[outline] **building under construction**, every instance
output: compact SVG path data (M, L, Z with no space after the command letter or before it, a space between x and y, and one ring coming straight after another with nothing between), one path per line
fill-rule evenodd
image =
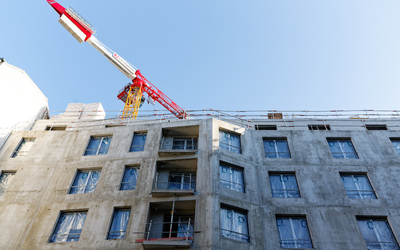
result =
M25 131L13 131L0 152L0 249L30 250L71 249L233 249L241 250L258 249L399 249L398 238L400 231L400 181L400 117L397 111L331 111L327 112L293 111L266 111L233 113L211 110L189 111L189 119L181 120L162 114L143 115L134 120L107 117L100 103L94 104L70 104L65 112L51 117L44 116Z

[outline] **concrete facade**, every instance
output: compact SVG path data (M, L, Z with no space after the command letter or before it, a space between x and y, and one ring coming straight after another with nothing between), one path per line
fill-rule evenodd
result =
M4 58L0 58L0 118L0 150L13 130L30 130L36 119L40 119L47 114L48 106L48 99L40 90L24 70L7 63Z
M328 120L331 130L309 130L308 124L323 124L319 119L300 119L288 121L291 126L282 126L282 120L260 120L253 123L263 125L278 125L277 130L257 130L238 120L202 119L198 120L138 120L131 122L116 120L78 121L72 127L69 121L58 120L57 125L66 125L66 130L45 131L46 127L55 123L51 120L38 120L30 131L14 131L0 153L0 172L15 172L15 176L0 199L0 249L27 249L31 250L62 249L141 249L188 248L187 241L136 241L144 238L147 222L161 221L175 200L176 215L193 216L195 221L194 237L190 245L190 249L234 249L238 250L281 249L276 217L300 217L306 219L313 249L368 249L356 218L383 218L387 220L397 241L400 234L400 196L397 191L400 187L400 158L390 139L400 138L400 122L396 120L371 119L367 120ZM87 211L87 216L79 240L75 242L49 243L60 214L60 212ZM221 206L241 211L247 215L249 242L227 238L221 235ZM340 173L367 174L378 199L349 199L341 178ZM196 187L194 192L158 190L156 184L163 172L179 172L180 167L184 173L196 173ZM272 198L269 175L277 173L290 173L295 174L301 198ZM220 162L236 165L244 171L245 192L240 192L220 186ZM102 170L94 193L68 194L78 170ZM131 212L125 239L107 240L107 235L115 208L129 208ZM326 138L342 138L351 139L359 159L334 159ZM290 152L291 158L266 158L263 142L264 138L286 138ZM161 147L168 136L178 136L198 138L198 149L177 150ZM92 136L113 136L107 154L83 156ZM231 132L240 136L241 153L233 152L220 147L219 130ZM136 189L120 191L119 189L125 166L139 167ZM36 138L25 158L10 157L22 138ZM134 133L148 132L143 152L129 152ZM379 124L387 126L387 130L366 130L365 124Z

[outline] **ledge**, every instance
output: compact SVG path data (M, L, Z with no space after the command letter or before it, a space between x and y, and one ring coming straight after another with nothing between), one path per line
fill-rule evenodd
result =
M153 189L152 192L152 196L155 197L171 197L175 195L180 196L190 195L194 195L194 190L189 190L171 189Z
M136 240L136 243L142 243L144 249L161 249L182 248L190 248L190 244L191 245L190 241L186 241L186 237L178 237L174 238L161 238L157 239L141 240ZM189 237L188 240L193 240L193 237Z
M194 154L199 150L189 150L165 149L160 149L158 153L161 157L175 156L182 155L190 155Z

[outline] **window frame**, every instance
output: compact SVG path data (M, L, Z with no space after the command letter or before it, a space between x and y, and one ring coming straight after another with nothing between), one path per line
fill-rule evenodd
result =
M55 223L53 227L52 232L47 242L48 243L52 244L55 243L61 243L74 242L78 242L82 233L83 229L84 226L87 218L88 210L80 210L76 211L60 211L58 215ZM52 237L53 238L61 217L64 214L74 214L74 219L72 220L75 220L76 216L77 213L84 213L86 214L85 219L83 223L82 228L79 234L79 237L77 241L57 241L59 242L52 241ZM71 230L77 230L75 229L70 228L69 227L68 232L71 232ZM70 234L65 234L67 235L67 239Z
M104 155L108 154L112 140L113 135L91 135L88 142L84 152L83 156L91 156ZM95 149L96 150L96 154L87 154L88 150L89 150L88 148L93 138L101 138L99 145L97 149ZM102 143L104 139L105 138L110 138L110 140L109 144L107 148L107 152L105 153L99 154L99 151L106 148L101 148ZM93 149L89 149L93 151L94 149Z
M125 165L124 168L120 182L119 189L117 190L121 191L136 190L139 177L140 167L141 166L133 166ZM136 177L135 188L133 189L122 189L122 187L123 183L134 183L132 182L123 182L124 179L125 173L127 169L136 169Z
M387 228L389 229L392 236L393 236L394 242L392 243L396 243L397 246L399 250L400 248L400 247L398 239L389 220L386 216L356 216L356 219L360 233L363 239L365 244L367 247L368 249L368 243L365 238L362 230L360 226L359 221L363 221L367 220L372 221L372 224L375 221L385 221L386 223ZM375 237L376 236L376 230L374 230ZM380 242L374 242L377 243L382 243ZM388 243L390 242L386 242L384 243Z
M175 150L197 150L198 148L198 138L196 137L173 137L172 145L172 149ZM184 142L183 147L182 149L178 148L174 148L178 145L174 145L176 144L174 143L179 141L183 141ZM188 145L188 142L191 142L191 145Z
M75 172L75 174L67 194L87 194L94 193L100 180L102 168L97 168L95 169L77 169ZM98 181L97 181L95 186L93 192L72 193L71 192L74 187L84 187L84 190L85 192L88 186L88 185L81 186L73 186L75 182L76 178L78 178L79 173L82 172L87 172L92 173L94 171L100 171ZM86 185L89 181L89 179L92 175L90 173L90 177L88 173L88 175L87 179L85 183ZM89 185L89 186L93 186L95 185Z
M34 137L23 137L19 142L17 146L13 151L10 157L11 158L24 158L28 153L33 145L33 144L36 140L36 138ZM20 149L21 149L25 141L25 140L29 140L27 141L32 143L32 144L29 148L29 149L25 151L21 151ZM19 155L19 153L23 153L21 152L26 152L25 155Z
M285 198L283 199L290 198L288 199L295 198L302 198L302 195L300 189L299 184L297 180L297 176L296 172L289 171L287 172L283 172L269 171L268 174L268 179L270 183L271 193L272 198ZM282 180L282 175L293 175L295 179L297 187L297 189L296 190L292 189L273 189L271 179L270 180L271 175L280 175ZM274 196L274 190L282 190L286 196L288 191L297 191L298 193L298 197L285 197Z
M241 193L246 193L246 185L245 172L245 168L223 161L219 161L219 186L223 188ZM221 179L221 167L225 167L235 169L241 171L243 184L228 181ZM233 185L237 185L242 186L243 190L244 191L239 191L233 188ZM231 188L224 187L221 183L221 181L228 182Z
M352 159L360 159L359 155L351 137L326 137L327 143L333 159L343 159L347 160ZM341 151L342 152L332 152L331 146L329 145L330 141L336 141L334 142L343 141L349 141L352 145L353 150L354 148L354 152L343 152L342 147L338 144ZM355 154L356 158L346 158L346 154ZM343 157L344 158L340 158L333 156L335 155L339 155L340 153Z
M1 181L1 176L2 178L3 174L12 174L14 177L11 178L14 179L16 174L16 171L6 171L0 170L0 179ZM4 195L5 195L6 192L9 187L10 183L11 185L12 180L11 180L7 187L2 191L0 188L0 197Z
M120 240L125 239L126 236L129 228L130 222L130 217L132 210L132 208L130 207L114 207L113 210L110 220L109 225L106 236L106 240ZM118 211L129 211L129 215L127 220L126 225L125 231L110 231L113 225L115 214ZM125 233L122 238L110 238L110 233L114 233L117 232L123 232Z
M369 177L368 173L364 172L344 172L340 171L339 174L342 181L343 187L345 191L348 198L352 200L370 200L379 199L378 195ZM353 179L354 177L354 175L362 175L366 177L366 179L371 187L373 189L371 190L347 190L344 184L343 179L343 175L352 176ZM375 198L362 198L362 193L360 192L364 192L367 191L372 191L372 192L375 196ZM360 197L361 198L350 198L349 195L348 191L357 192Z
M242 154L242 145L241 134L237 133L221 128L219 128L218 133L219 144L219 148L221 148L228 151L236 153ZM237 147L230 144L222 143L220 139L219 138L221 131L223 132L231 135L231 134L239 137L239 141L240 147ZM227 145L228 148L221 147L221 142L223 145ZM231 147L235 148L237 150L232 150Z
M289 143L287 137L264 137L262 138L263 142L264 152L264 157L268 159L290 159L292 158L291 151L289 145ZM288 152L278 152L278 151L276 143L278 141L285 141L288 149ZM276 151L272 152L266 152L265 146L265 142L268 141L274 141ZM277 157L267 157L267 154L271 154L274 153ZM281 154L286 154L286 153L290 156L288 157L278 157Z
M129 149L129 152L141 152L145 150L145 146L147 141L148 131L141 131L137 132L134 132L133 135ZM143 145L141 144L137 145L133 145L135 137L136 136L138 135L143 136L143 134L146 134L146 138L144 143ZM133 150L133 148L139 148L139 150ZM143 150L140 150L141 149Z
M306 215L285 215L277 214L276 216L275 214L275 219L278 233L279 241L280 248L297 249L312 249L315 247L314 246L310 229L308 219ZM297 239L281 239L280 231L278 227L279 227L278 223L278 219L290 219L290 220L296 219L300 219L305 220L310 243L311 244L311 248L297 247L282 247L281 242L284 241L288 241L293 240L291 241L296 241ZM293 224L291 220L291 227L292 237L294 238L293 233L294 229L293 228ZM305 241L307 239L301 239Z
M398 152L393 142L398 142L400 145L400 138L398 137L391 137L388 139L390 139L392 146L399 157L400 155L400 147L399 150Z
M246 243L250 243L251 241L251 237L249 223L249 211L244 209L229 205L222 203L220 203L219 210L219 234L221 238L232 240L239 242ZM231 210L236 211L236 213L244 214L246 215L246 219L247 235L238 232L222 229L221 220L221 209ZM222 232L223 230L226 231L228 231L235 234L245 236L243 237L247 237L247 240L242 240L229 237L223 235Z

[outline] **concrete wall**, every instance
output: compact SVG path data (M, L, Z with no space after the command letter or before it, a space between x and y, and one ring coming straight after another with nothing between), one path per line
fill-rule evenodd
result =
M14 66L9 64L4 59L0 61L0 118L1 116L0 125L0 149L13 130L29 130L36 119L40 119L44 115L44 111L48 109L48 100L36 85L26 73L26 72Z
M163 161L190 159L197 159L196 194L177 197L177 202L195 202L196 232L191 249L235 249L240 250L279 249L279 238L276 222L276 215L300 215L306 217L314 249L367 249L355 216L377 216L387 218L395 235L400 234L400 199L399 195L400 159L389 138L400 137L400 131L396 129L400 123L395 120L368 121L388 124L388 131L366 131L357 120L333 121L331 131L309 131L306 125L319 122L315 120L297 121L296 127L280 127L272 131L252 130L239 122L211 119L201 120L155 120L130 122L127 126L105 127L114 123L121 125L121 120L82 121L72 127L68 121L64 121L69 128L65 131L43 131L54 121L38 120L32 130L13 132L0 153L0 171L15 171L16 175L4 195L0 197L0 228L8 228L0 234L0 249L143 249L142 244L134 241L142 238L144 230L150 214L156 214L151 204L172 202L173 197L152 197L152 191L158 162ZM198 151L188 154L158 154L163 128L181 127L198 125ZM83 211L87 211L87 216L79 242L47 243L61 211ZM250 242L246 243L222 237L220 231L220 204L247 212ZM367 173L379 198L372 200L348 199L339 172ZM272 198L269 177L270 171L275 172L285 171L295 173L302 198ZM220 186L219 167L220 160L244 168L245 194ZM78 169L102 169L95 193L77 194L67 194ZM125 240L106 240L114 207L131 207L131 213ZM351 138L360 159L333 159L327 142L326 137ZM287 137L292 158L286 159L265 159L263 137ZM113 135L107 155L83 156L90 136ZM219 148L218 129L234 132L241 135L242 154ZM136 190L118 191L125 165L140 167ZM25 158L9 158L23 136L37 139ZM143 152L128 152L134 132L147 131L146 145ZM62 125L63 121L59 121L56 125ZM275 122L268 119L268 124Z

